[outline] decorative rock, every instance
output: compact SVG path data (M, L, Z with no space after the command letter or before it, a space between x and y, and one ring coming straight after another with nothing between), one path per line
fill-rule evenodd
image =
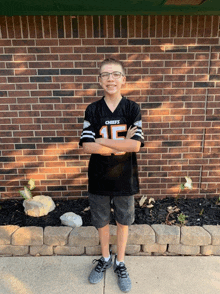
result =
M25 209L25 214L30 215L28 216L38 217L46 215L55 209L55 204L51 197L42 195L43 196L35 196L31 199L24 200L23 205Z
M82 220L81 216L78 215L72 212L68 212L64 214L60 217L60 219L62 224L64 225L73 227L73 228L82 226L83 223Z

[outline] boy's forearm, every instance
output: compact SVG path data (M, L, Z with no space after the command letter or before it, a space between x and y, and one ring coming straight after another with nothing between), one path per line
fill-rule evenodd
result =
M111 155L109 154L113 153L117 153L119 151L115 149L114 149L101 145L98 143L92 142L88 142L90 143L83 143L83 148L85 153L92 154Z
M138 152L140 148L141 143L138 141L130 139L118 140L101 138L97 138L99 139L96 139L96 142L106 147L113 148L119 151L128 152Z

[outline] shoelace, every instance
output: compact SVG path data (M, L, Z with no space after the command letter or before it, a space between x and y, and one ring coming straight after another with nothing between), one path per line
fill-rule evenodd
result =
M105 268L107 264L107 262L105 262L101 257L100 259L96 260L98 259L94 259L92 263L95 264L93 263L98 262L97 267L96 265L95 271L99 272L100 273L102 269L102 272L106 271L105 270Z
M113 271L118 274L119 277L123 278L127 278L127 271L126 273L127 267L126 269L125 265L121 266L117 266L115 270Z

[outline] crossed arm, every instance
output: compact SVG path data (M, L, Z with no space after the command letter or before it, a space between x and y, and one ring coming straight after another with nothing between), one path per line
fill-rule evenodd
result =
M132 128L130 127L124 140L116 140L112 139L98 138L93 142L85 143L84 141L83 146L84 152L90 154L94 153L103 155L107 156L113 153L116 155L121 155L125 153L126 152L138 152L140 148L141 142L134 140L133 140L129 138L133 137L136 131L137 127Z

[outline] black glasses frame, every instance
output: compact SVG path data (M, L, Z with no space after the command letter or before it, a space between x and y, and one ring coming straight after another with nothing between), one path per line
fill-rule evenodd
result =
M115 73L119 74L120 72L120 77L114 79L118 79L122 76L123 76L125 75L121 72L115 71L111 73L106 72L100 73L99 77L100 75L100 79L101 77L103 79L102 75L105 74L106 75L106 79L108 79L111 74L113 75Z

